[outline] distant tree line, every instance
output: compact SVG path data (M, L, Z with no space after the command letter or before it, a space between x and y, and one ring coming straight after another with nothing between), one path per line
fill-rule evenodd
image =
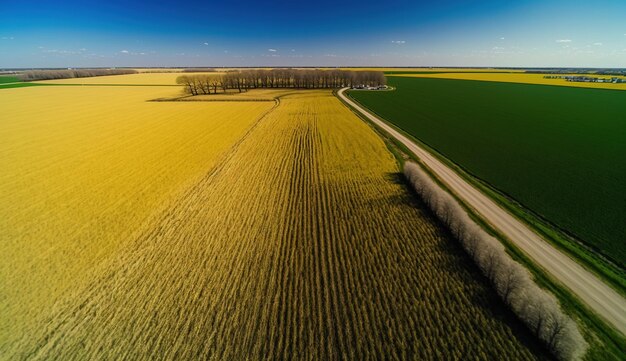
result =
M453 235L460 241L463 247L490 281L501 298L512 310L559 360L578 360L585 354L587 345L575 322L562 311L555 297L535 284L529 272L521 265L510 257L500 242L486 232L470 218L468 214L455 199L432 180L430 176L415 163L407 162L404 168L404 173L415 190L434 213L450 230Z
M137 73L137 71L132 69L65 69L63 70L34 70L23 72L19 77L24 81L47 80L54 79L79 78L112 75L120 75Z
M208 72L213 72L217 71L213 68L186 68L182 70L182 72L189 73Z
M178 77L177 83L183 85L186 93L193 95L217 93L219 91L223 92L229 89L235 89L240 92L257 88L300 88L304 89L327 88L335 88L358 85L377 86L386 84L386 79L382 71L361 71L306 69L251 69L249 70L235 70L220 74L209 74L187 75Z

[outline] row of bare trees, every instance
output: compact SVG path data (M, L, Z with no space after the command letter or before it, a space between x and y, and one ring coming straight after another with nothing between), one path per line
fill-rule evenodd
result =
M352 71L344 70L298 69L279 68L270 70L264 69L236 70L221 74L209 74L187 75L181 76L177 79L177 83L183 85L185 92L192 95L209 94L220 92L224 92L229 89L235 89L240 92L256 88L303 88L307 89L318 88L336 88L355 85L378 86L386 84L385 75L379 71Z
M557 358L564 360L576 360L582 358L587 349L587 345L576 325L561 309L555 297L535 284L530 273L522 266L509 256L500 242L486 232L474 221L454 198L433 181L427 173L415 163L407 162L404 168L404 173L416 191L435 214L451 231L454 236L460 241L467 252L473 259L486 277L491 281L500 297Z
M23 81L47 80L52 79L80 78L85 77L90 77L110 75L120 75L137 73L137 71L132 69L65 69L63 70L33 70L24 72L20 76Z

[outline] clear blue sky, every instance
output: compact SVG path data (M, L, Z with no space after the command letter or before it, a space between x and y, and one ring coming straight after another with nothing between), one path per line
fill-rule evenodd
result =
M154 66L288 66L292 65L329 66L351 65L424 66L526 66L626 67L626 0L569 1L562 0L480 1L460 0L426 1L315 0L310 2L277 0L261 2L237 0L172 2L168 1L92 1L32 1L0 0L0 68L17 67Z

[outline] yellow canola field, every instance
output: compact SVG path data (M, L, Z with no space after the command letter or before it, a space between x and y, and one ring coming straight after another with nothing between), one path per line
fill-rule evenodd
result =
M419 72L482 72L487 73L498 72L502 72L519 73L525 71L518 69L508 69L486 68L453 68L419 67L404 68L384 67L378 67L360 68L341 68L347 70L352 70L357 71L361 70L366 71L374 71L393 72L391 71L404 72L412 71Z
M54 87L0 89L0 106L2 117L0 124L0 258L0 359L4 359L7 345L32 333L34 329L42 326L41 317L51 311L62 296L66 296L87 281L101 262L116 254L153 215L176 199L181 193L208 173L228 150L275 103L169 103L145 102L150 98L172 94L172 89L167 87Z
M517 83L550 85L576 87L588 88L605 89L626 90L626 83L619 83L615 84L609 83L594 83L568 82L564 79L548 79L544 78L545 74L511 73L440 73L436 74L408 74L386 75L388 76L413 77L451 79L470 80ZM595 76L585 74L559 74L559 76L564 76L568 75L577 76ZM596 76L602 78L609 78L612 76Z
M88 360L92 359L327 360L427 359L431 358L532 360L538 357L517 338L529 338L520 327L511 327L511 318L455 243L416 203L398 177L398 166L382 140L329 91L302 91L282 98L279 104L236 144L211 172L206 172L137 234L109 257L92 277L59 300L42 326L12 347L9 355L18 360L28 355L33 359ZM167 130L192 133L201 138L199 142L178 134L171 134L183 149L170 158L179 158L216 140L184 118L207 117L216 109L229 110L221 106L196 109L171 120L179 124ZM123 177L127 181L141 180L145 188L159 180L144 169ZM99 179L129 173L122 168L112 169L96 157L90 162L104 167ZM158 152L155 159L176 151L176 146L160 150L147 147L142 153ZM129 115L114 128L124 128L134 121ZM36 248L25 250L31 257L42 253ZM71 255L77 257L92 250L88 247ZM85 172L78 168L73 173L79 180ZM227 128L235 121L221 117ZM156 131L162 144L166 132ZM158 160L145 166L163 167ZM162 161L182 172L178 164ZM74 188L90 190L95 184ZM149 134L132 138L137 143ZM196 103L178 103L183 108ZM126 162L131 169L138 163ZM31 266L40 267L38 258ZM96 234L91 241L100 242Z
M108 85L176 85L176 80L179 76L186 75L215 74L221 74L216 72L210 73L169 73L142 73L119 75L100 76L96 77L76 78L61 79L38 81L35 83L59 84L63 84Z

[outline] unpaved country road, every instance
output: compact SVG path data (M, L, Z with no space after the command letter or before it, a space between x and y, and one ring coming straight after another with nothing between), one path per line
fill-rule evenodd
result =
M555 248L477 189L471 185L455 172L424 149L344 95L345 88L338 91L338 96L360 113L399 141L407 147L463 200L495 228L529 256L538 265L567 287L594 311L626 336L626 299L605 283L595 275L588 271L565 254Z

